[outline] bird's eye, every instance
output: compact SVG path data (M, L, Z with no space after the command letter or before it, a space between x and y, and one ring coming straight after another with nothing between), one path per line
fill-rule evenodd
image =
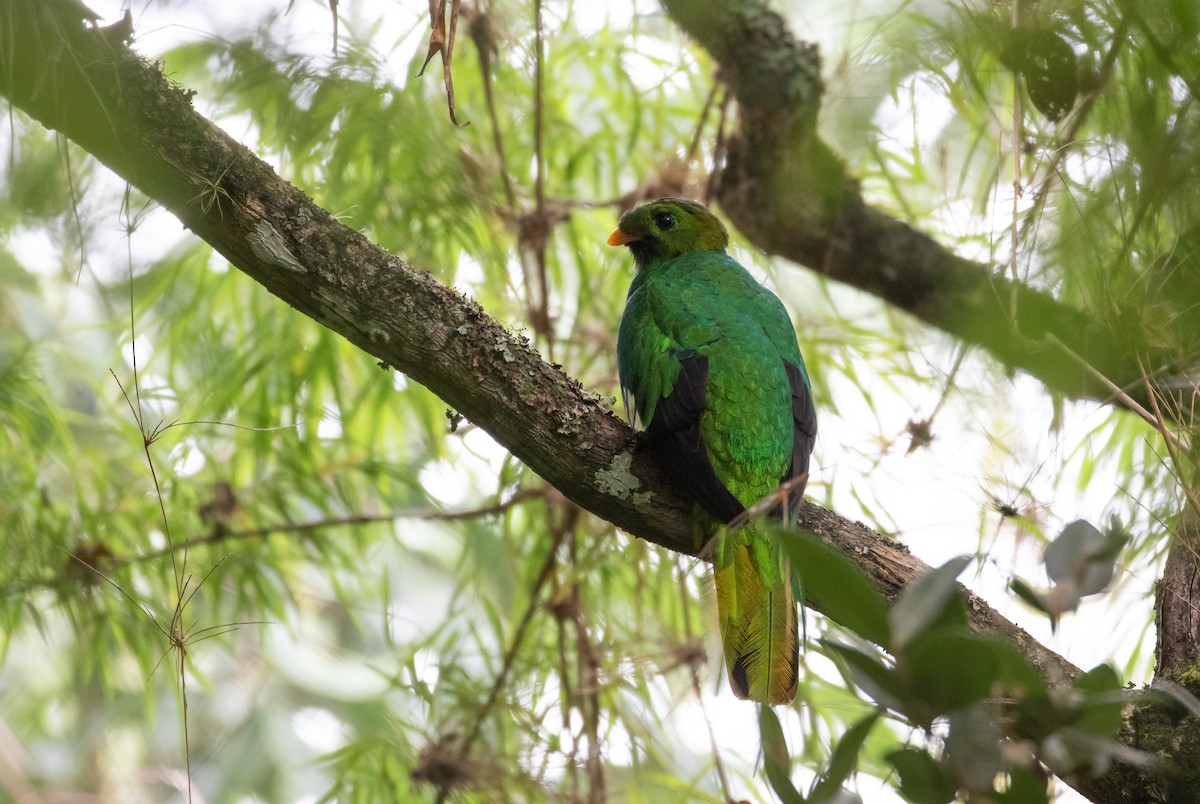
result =
M654 215L655 222L660 231L665 231L674 227L675 223L673 215L667 212L659 212Z

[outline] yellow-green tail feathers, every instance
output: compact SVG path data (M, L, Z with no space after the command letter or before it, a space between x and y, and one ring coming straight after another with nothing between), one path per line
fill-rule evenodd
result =
M718 615L727 669L732 689L738 697L775 705L791 703L797 690L799 640L797 612L790 581L790 571L778 545L758 534L747 534L746 529L723 537L715 564Z

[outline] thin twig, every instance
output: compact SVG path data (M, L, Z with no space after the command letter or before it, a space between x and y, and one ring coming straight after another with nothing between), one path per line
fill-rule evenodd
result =
M746 509L728 524L728 529L732 531L744 526L752 519L764 514L778 506L785 506L785 515L790 496L793 490L806 484L809 478L808 472L789 479L781 484L773 491Z
M554 537L530 592L530 599L503 659L501 669L493 683L487 698L478 713L471 729L463 740L459 752L465 756L480 733L483 722L498 698L499 692L503 688L533 616L539 608L539 596L542 588L549 577L555 565L557 551L562 543L565 533L557 533Z
M599 663L589 637L589 631L583 607L579 584L572 583L572 595L571 616L576 629L578 652L577 668L578 674L579 709L582 716L584 730L588 739L588 752L585 764L589 783L587 799L591 802L603 802L605 783L603 765L601 758L599 731L600 709L599 696L600 690ZM576 530L572 529L569 550L572 572L577 564L578 539Z
M963 343L959 348L951 368L948 373L938 399L929 415L925 419L909 423L906 429L912 437L907 453L911 453L921 446L927 445L932 439L932 424L948 399L951 391L954 387L956 377L970 348L969 344Z
M535 193L537 224L539 233L535 240L535 251L534 255L539 293L537 323L545 339L548 360L554 361L554 342L549 310L549 291L546 259L547 243L550 235L549 220L546 213L544 131L544 68L545 50L544 46L543 5L542 0L535 0L535 66L534 99Z
M161 515L164 537L170 549L174 546L163 493L150 447L165 432L160 422L150 433L146 428L140 392L140 379L137 357L131 238L134 228L128 205L123 205L127 223L126 227L127 265L129 273L130 313L130 342L135 404L114 371L110 367L110 372L131 411L142 438L143 450L153 483ZM185 768L187 776L187 801L191 804L193 800L185 658L186 654L186 638L180 627L184 611L192 598L183 599L186 583L183 576L186 572L188 556L186 544L183 549L181 564L176 563L174 549L170 551L176 595L170 630L165 633L169 642L179 653L178 672L182 705L182 725L185 748ZM152 615L151 619L160 632L165 630ZM128 185L125 192L128 201ZM128 594L121 590L128 599Z
M713 105L720 85L714 80L701 111L684 159L685 165L690 165L697 157L704 128Z
M1018 319L1017 307L1019 283L1018 259L1019 241L1019 201L1023 191L1021 171L1021 136L1022 132L1021 103L1021 86L1018 73L1014 68L1013 77L1013 110L1012 133L1013 181L1012 215L1010 227L1011 245L1010 262L1012 281L1009 311L1011 324L1015 329ZM1019 26L1019 0L1011 0L1011 27L1015 34Z
M560 532L555 534L545 559L530 592L530 599L502 661L501 668L493 682L486 699L478 713L470 730L464 738L459 748L459 757L466 757L470 748L481 732L482 726L505 684L533 616L539 607L539 596L542 589L555 565L557 552L566 533ZM443 786L438 789L437 802L444 802L450 791L449 787Z
M188 801L192 800L190 757L190 743L188 723L188 707L186 687L186 657L188 645L237 630L241 625L260 624L271 624L267 621L247 621L210 626L195 631L195 624L186 630L182 628L183 613L199 589L228 556L224 557L211 568L186 598L178 597L172 615L170 628L165 627L149 609L134 598L119 584L92 564L68 552L71 559L78 562L109 584L147 617L158 631L167 639L169 645L150 672L151 679L165 657L173 650L177 651L176 674L180 684L183 712L182 716L185 747ZM191 580L190 575L181 588L185 591Z
M704 200L707 205L711 203L718 189L721 172L720 162L725 153L727 135L726 133L728 109L732 97L727 85L723 91L718 110L717 128L713 152L713 169L707 180L704 193Z
M66 137L60 134L55 137L60 146L63 161L66 169L73 221L75 225L76 235L79 239L79 262L75 282L77 288L86 262L86 242L83 231L82 221L79 211L80 196L78 190L70 156L70 144Z
M1158 395L1151 382L1143 364L1139 356L1138 362L1139 368L1150 404L1153 409L1153 425L1158 432L1163 435L1168 452L1174 466L1174 472L1181 488L1195 512L1200 515L1200 502L1190 484L1185 482L1179 467L1183 465L1177 450L1183 445L1176 434L1167 427L1158 402ZM1188 548L1194 555L1200 556L1190 544Z
M143 447L155 489L164 529L164 533L172 559L172 566L175 577L177 595L181 597L182 591L180 585L182 577L174 558L174 547L170 533L169 522L165 508L165 504L149 447L163 431L157 428L153 433L147 433L143 424L137 367L136 347L133 352L134 387L137 398L136 407L114 371L110 368L110 373L114 378L134 416L142 435ZM187 556L185 547L183 561L185 568Z
M505 145L494 96L492 69L493 65L492 56L495 43L491 38L484 35L486 23L477 23L473 22L469 29L477 49L485 98L485 103L492 131L493 146L495 150L505 196L510 213L516 215L517 203L515 188L509 171ZM491 13L490 7L488 10L476 10L474 14L487 15Z
M1109 389L1116 398L1161 433L1164 438L1176 447L1183 446L1177 434L1164 426L1160 428L1160 420L1156 417L1103 374L1075 352L1058 338L1052 334L1047 334L1047 338L1077 362Z
M329 527L350 526L406 519L416 519L428 521L461 521L501 513L522 502L544 495L546 486L535 486L517 490L507 499L475 508L449 511L425 508L407 509L380 514L361 514L297 523L282 523L235 531L218 531L175 543L167 547L127 556L105 556L103 560L116 566L130 566L148 562L188 548L231 541L259 538L273 534L304 533ZM74 585L79 581L65 572L54 576L15 583L0 590L0 597L8 597L39 589L51 590ZM92 563L77 555L68 552L72 559L91 568Z
M720 753L719 746L712 723L704 703L697 662L691 662L688 668L691 678L693 693L699 706L709 734L715 768L724 800L730 802L734 800ZM684 631L685 639L691 640L690 610L694 603L694 599L687 589L685 569L676 561L676 570L683 614Z

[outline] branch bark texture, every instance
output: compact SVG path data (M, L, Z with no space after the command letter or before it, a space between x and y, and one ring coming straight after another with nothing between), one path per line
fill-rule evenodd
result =
M1151 348L1140 330L1115 325L1059 301L1047 292L1005 278L1001 269L960 258L917 229L866 204L857 185L833 150L817 136L816 125L822 91L816 47L794 39L782 18L766 8L762 0L662 0L669 14L714 57L739 106L739 120L731 137L717 195L723 210L746 236L765 251L798 262L826 276L865 291L960 339L983 348L1001 363L1033 375L1053 391L1072 397L1122 404L1086 366L1093 367L1144 406L1147 400L1139 356L1153 372L1180 370L1168 352ZM1054 339L1069 347L1083 362L1061 349Z
M344 225L192 108L189 94L168 81L156 67L94 32L44 14L39 0L0 0L0 18L29 30L41 23L40 35L0 40L0 92L27 114L68 137L162 205L247 275L300 311L431 389L576 503L629 533L682 553L695 556L704 540L695 534L690 504L671 484L632 430L560 369L543 361L524 339L509 332L470 299L386 253ZM804 510L811 527L856 560L890 597L928 567L903 547L809 502ZM1071 678L1078 670L992 612L979 618L981 627L1025 645L1038 664ZM990 612L980 600L975 611Z
M1051 391L1110 404L1151 406L1145 372L1161 375L1184 371L1166 351L1153 349L1141 332L1059 302L1050 293L1005 279L1001 269L962 259L920 231L869 206L842 163L815 131L822 91L817 48L794 39L782 18L758 0L661 0L670 15L712 55L738 103L739 114L718 187L720 205L741 231L765 251L803 264L827 276L870 293L936 327L986 351L1004 364L1035 376ZM1129 708L1120 740L1176 766L1166 774L1122 763L1100 778L1067 780L1094 802L1198 801L1193 759L1200 739L1194 720L1173 707L1149 703ZM1194 524L1173 546L1159 594L1157 675L1198 690L1195 647L1200 629L1192 603L1198 587ZM1170 417L1190 408L1175 389L1162 389L1176 404L1152 407ZM1123 398L1113 393L1105 378L1128 394ZM886 570L876 566L869 574L878 579Z

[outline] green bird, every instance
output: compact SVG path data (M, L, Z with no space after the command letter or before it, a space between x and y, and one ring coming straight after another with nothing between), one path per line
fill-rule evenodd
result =
M708 514L727 524L786 482L795 478L785 510L794 511L802 496L816 434L816 422L810 382L788 314L779 299L726 253L728 234L721 223L702 203L666 197L625 212L607 242L613 246L628 246L637 265L618 332L618 370L627 410L636 427L640 422L668 471ZM798 621L788 561L778 541L754 523L726 531L718 540L714 560L718 615L731 687L738 697L776 705L792 701L798 682Z

